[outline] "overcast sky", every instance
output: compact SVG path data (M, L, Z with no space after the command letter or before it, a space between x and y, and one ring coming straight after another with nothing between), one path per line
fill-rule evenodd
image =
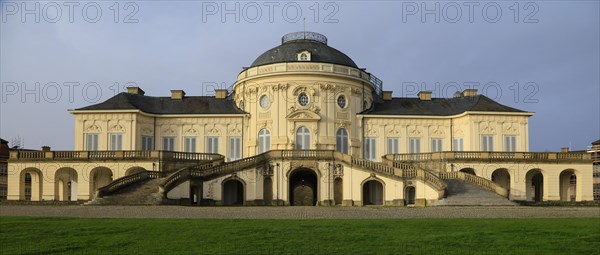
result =
M392 90L395 96L415 97L418 90L432 90L435 97L451 97L458 87L462 89L478 84L478 91L506 105L535 113L529 122L530 151L556 151L570 145L573 150L582 149L600 137L600 7L598 1L580 1L520 2L516 6L514 1L482 2L423 1L405 2L385 1L317 2L258 2L146 1L120 2L116 6L114 1L82 2L24 2L2 1L2 21L0 25L0 79L1 85L0 136L8 141L21 136L27 149L48 145L57 150L73 150L74 118L67 110L101 102L122 91L125 86L136 84L145 90L147 95L168 96L171 89L184 89L188 95L206 95L214 83L227 87L235 81L237 74L263 52L280 44L282 35L305 29L326 35L331 46L347 54L359 65L383 80L385 90Z

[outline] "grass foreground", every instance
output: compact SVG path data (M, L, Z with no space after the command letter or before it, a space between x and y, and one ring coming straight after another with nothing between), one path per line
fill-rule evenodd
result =
M476 219L379 219L343 220L339 219L295 220L149 219L55 218L20 217L4 217L0 218L0 254L600 254L600 218Z

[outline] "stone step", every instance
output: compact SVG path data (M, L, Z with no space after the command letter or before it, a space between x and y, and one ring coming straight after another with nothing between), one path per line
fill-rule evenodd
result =
M505 198L500 196L493 192L482 188L476 185L460 180L446 180L447 185L446 194L446 198L440 200L433 204L436 206L510 206L516 206L517 204Z
M101 198L97 198L87 203L89 205L158 205L162 203L162 196L159 192L159 187L160 179L152 179L133 184L117 191L109 196L105 196Z

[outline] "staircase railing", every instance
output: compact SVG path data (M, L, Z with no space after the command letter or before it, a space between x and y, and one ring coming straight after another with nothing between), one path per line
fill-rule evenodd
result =
M439 176L442 179L453 179L462 180L483 188L494 192L503 197L508 197L508 191L504 188L492 181L485 178L466 173L462 172L447 172L443 173L440 173Z

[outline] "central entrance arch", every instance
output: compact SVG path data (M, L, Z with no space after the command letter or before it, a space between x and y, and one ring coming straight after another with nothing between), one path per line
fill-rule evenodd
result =
M313 170L305 168L295 169L290 175L289 180L289 197L290 205L297 206L315 206L318 200L317 196L318 188L318 178L316 174Z

